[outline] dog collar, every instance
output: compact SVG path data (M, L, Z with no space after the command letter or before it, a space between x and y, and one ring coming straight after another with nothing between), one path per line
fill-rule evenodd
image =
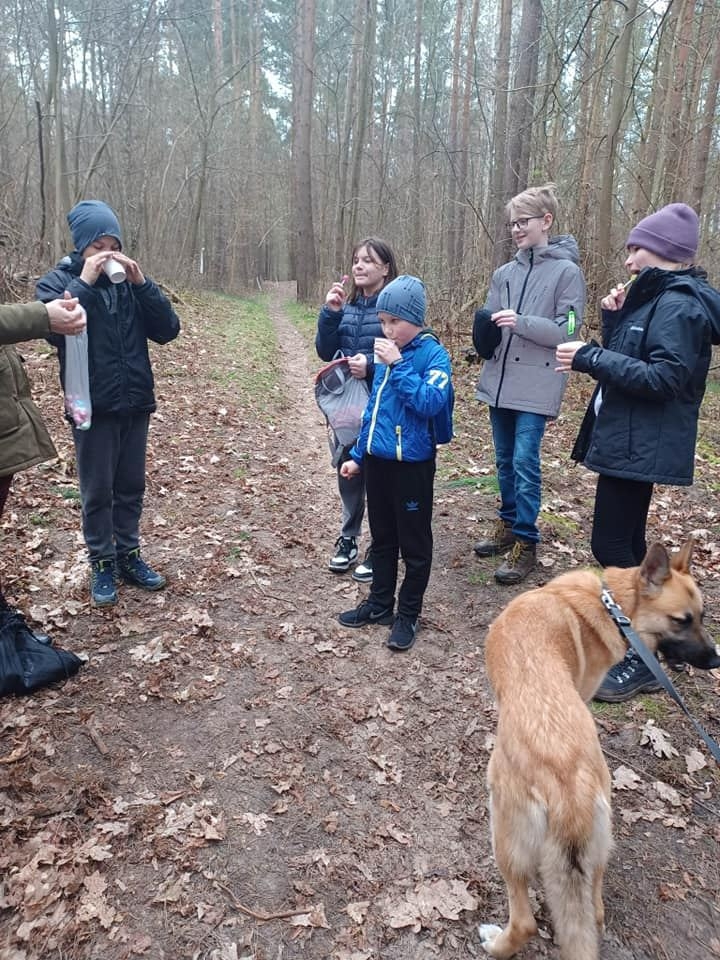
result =
M650 651L632 627L630 619L625 615L606 584L601 581L602 589L600 599L621 633L659 683L683 710L710 751L716 762L720 765L720 746L710 737L696 718L692 715L657 659Z

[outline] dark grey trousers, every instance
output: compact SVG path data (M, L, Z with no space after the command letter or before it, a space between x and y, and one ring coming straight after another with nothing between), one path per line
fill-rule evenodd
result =
M109 559L139 547L139 524L142 511L145 486L146 452L149 421L148 412L124 416L93 415L91 428L86 431L73 429L82 507L83 534L88 550L90 560Z
M365 487L365 478L363 472L350 478L343 478L338 469L338 485L342 506L342 517L341 536L347 538L356 538L360 535L365 509L366 496Z

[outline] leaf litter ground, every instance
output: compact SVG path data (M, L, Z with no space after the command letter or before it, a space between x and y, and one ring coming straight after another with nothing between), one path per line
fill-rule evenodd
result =
M290 291L278 286L267 301L278 341L279 386L249 398L242 338L232 347L224 333L244 305L220 298L184 306L182 339L154 353L159 409L152 424L144 528L145 554L171 579L167 591L151 596L125 586L117 608L90 610L71 445L60 417L55 360L41 347L24 348L37 397L58 442L60 461L18 477L3 525L2 575L8 594L61 644L90 658L80 675L62 688L0 703L0 959L158 958L391 960L483 956L476 933L477 922L505 922L505 895L490 849L484 777L496 719L482 664L485 627L516 591L494 584L492 561L477 561L470 549L495 511L492 450L486 418L472 399L476 368L456 363L458 439L440 453L436 490L435 563L417 645L408 655L392 655L383 645L386 628L344 631L334 618L368 590L325 569L338 524L338 503L321 420L310 391L316 358L284 308ZM615 707L593 707L614 781L616 849L607 875L604 960L697 960L720 955L719 772L675 706L660 694ZM590 389L577 379L545 441L542 563L526 587L591 560L588 548L594 478L566 458ZM696 572L706 595L708 626L716 636L720 614L720 518L717 507L718 421L714 393L704 408L695 488L657 490L650 522L650 535L677 546L692 530L697 534ZM674 676L690 707L717 738L720 677L693 672ZM528 960L557 957L540 890L536 895L541 935L521 953Z

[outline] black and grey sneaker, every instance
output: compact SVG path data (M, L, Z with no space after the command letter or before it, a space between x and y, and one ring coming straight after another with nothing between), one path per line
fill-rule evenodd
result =
M356 562L358 555L357 543L355 537L344 537L340 536L336 542L335 547L335 553L329 562L328 566L331 571L339 573L345 572Z
M595 700L612 703L624 702L641 693L654 693L662 690L661 686L648 668L633 650L628 650L623 660L611 667L594 696Z
M372 552L372 545L367 550L364 558L355 568L352 574L352 579L358 582L365 583L371 583L373 579Z
M360 627L368 625L389 625L393 623L395 618L392 608L381 609L377 607L369 601L364 601L357 607L342 613L337 617L342 626L351 627Z
M407 651L412 647L415 641L418 627L417 620L402 614L398 614L386 642L387 647L396 651Z

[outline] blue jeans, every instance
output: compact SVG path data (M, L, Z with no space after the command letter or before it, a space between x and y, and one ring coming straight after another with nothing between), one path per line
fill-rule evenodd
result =
M540 536L536 523L541 504L541 480L540 449L546 424L546 417L540 414L490 407L490 417L496 456L496 463L501 502L499 515L503 522L510 526L515 537L526 542L539 543Z

